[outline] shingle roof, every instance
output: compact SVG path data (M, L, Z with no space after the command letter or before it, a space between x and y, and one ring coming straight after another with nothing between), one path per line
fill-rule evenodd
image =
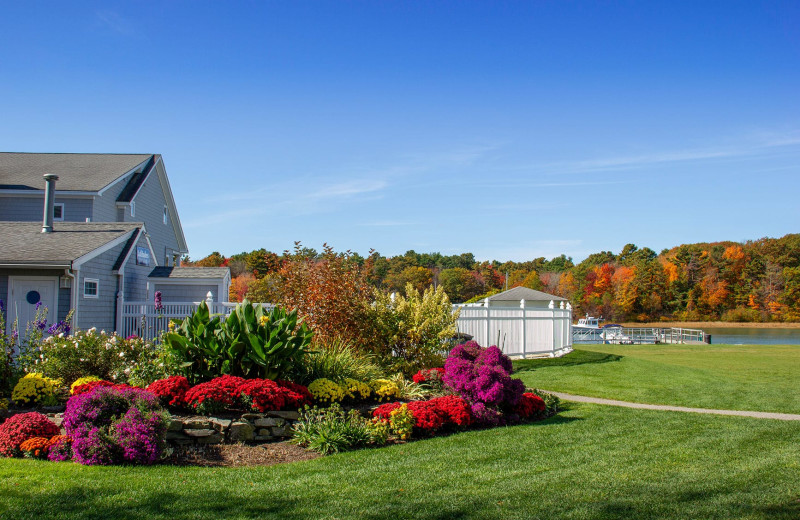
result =
M191 279L208 278L216 278L220 279L225 278L229 272L229 267L177 267L161 266L153 269L149 276L151 278Z
M43 190L45 185L43 174L55 174L60 177L56 185L56 191L98 191L152 157L152 154L90 154L68 153L19 153L1 152L0 157L0 189L28 189Z
M489 297L489 301L514 301L518 302L523 299L527 301L567 301L567 299L559 296L549 294L539 291L519 286Z
M0 222L0 265L39 265L70 266L73 261L116 239L125 236L143 225L139 223L105 223L55 222L53 233L41 233L42 224L38 222Z

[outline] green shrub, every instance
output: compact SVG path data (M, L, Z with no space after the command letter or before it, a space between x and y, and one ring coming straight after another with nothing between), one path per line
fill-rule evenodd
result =
M309 352L308 348L312 337L312 331L298 320L296 311L289 312L277 307L267 314L261 305L255 307L246 300L237 306L228 318L223 321L217 316L212 316L204 301L189 317L175 323L174 329L163 335L163 341L176 360L183 373L192 384L224 375L231 375L248 378L263 378L270 379L287 378L294 366L300 363Z
M374 444L385 443L388 438L388 433L384 435L385 428L376 426L359 414L356 409L346 413L338 404L334 404L328 408L307 407L301 411L299 420L294 424L294 436L292 441L299 445L326 455L359 448Z
M726 322L758 322L763 321L762 318L761 312L756 309L745 307L736 307L738 308L731 309L723 313L721 317L721 321Z
M357 381L369 381L383 377L384 373L374 360L374 356L357 352L347 341L340 339L314 342L312 352L303 357L301 361L292 368L290 379L307 386L313 381L319 379L328 379L341 384L347 379L353 379Z
M533 389L532 392L536 395L540 397L545 403L546 408L545 415L547 417L554 415L561 410L561 402L559 397L553 394L536 389Z
M447 342L456 332L457 313L453 312L449 298L441 286L437 289L429 288L421 294L409 283L406 288L406 296L398 295L391 296L377 289L374 293L375 302L369 308L369 316L375 331L372 344L373 350L385 364L410 376L422 368L442 365L448 349Z
M93 328L86 331L77 331L71 336L60 335L47 337L36 344L30 344L26 355L19 358L20 366L27 372L38 372L48 377L61 379L67 386L82 376L94 375L102 379L123 383L128 381L129 375L134 368L149 362L153 345L137 337L125 339L113 333L98 332Z
M402 373L398 373L393 376L389 376L388 380L394 383L397 387L396 396L397 399L406 400L413 400L426 399L434 395L436 392L429 388L416 383L405 378Z

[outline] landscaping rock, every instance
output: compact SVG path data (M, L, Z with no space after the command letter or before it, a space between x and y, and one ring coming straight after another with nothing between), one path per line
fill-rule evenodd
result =
M211 427L211 424L208 418L197 416L199 417L195 417L184 419L183 424L184 429L207 429Z
M233 420L227 419L223 419L212 417L209 420L211 427L215 429L220 432L224 432L231 424Z
M255 441L267 441L274 440L274 437L270 435L257 435L253 437L254 442Z
M249 422L243 421L233 421L228 429L228 438L230 442L240 442L252 440L254 435L255 429Z
M268 427L279 426L283 425L284 421L285 420L278 418L267 417L265 418L256 419L253 423L256 427Z
M271 430L272 435L277 437L281 437L288 436L292 435L292 431L291 428L284 426L280 427L273 427Z
M191 440L188 436L181 432L171 431L166 431L166 440L171 441L176 441L185 440L191 442Z
M215 431L212 435L207 436L195 439L198 444L221 444L224 438L221 433Z
M272 411L267 414L272 417L277 417L293 421L299 419L299 412L295 411Z
M184 434L189 436L198 438L203 437L208 437L218 433L216 430L207 428L205 429L184 429L183 432Z
M182 431L183 429L183 421L179 418L174 418L174 416L171 420L167 430L173 432L178 431Z
M262 414L250 413L246 413L241 416L242 421L243 420L250 421L250 422L266 417Z

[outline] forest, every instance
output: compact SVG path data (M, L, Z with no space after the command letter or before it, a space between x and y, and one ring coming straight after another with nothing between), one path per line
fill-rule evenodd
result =
M373 250L366 257L347 251L338 253L326 244L322 252L296 243L294 249L280 254L263 249L227 256L215 252L195 262L185 257L183 265L204 266L229 266L232 274L230 301L280 301L289 276L298 270L292 266L329 262L334 258L339 269L344 269L367 285L389 292L404 293L408 283L420 292L431 286L442 287L453 303L472 302L516 286L523 286L568 298L574 307L576 316L587 314L614 321L718 321L741 322L800 322L800 234L791 234L778 238L763 238L756 240L685 244L658 252L629 243L619 252L603 251L592 254L576 265L570 257L538 258L522 262L477 261L471 252L448 256L437 253L418 253L411 250L402 255L387 257Z

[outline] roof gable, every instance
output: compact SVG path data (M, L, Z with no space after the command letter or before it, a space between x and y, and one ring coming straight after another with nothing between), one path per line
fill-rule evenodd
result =
M567 301L567 299L562 297L550 294L524 287L519 286L489 297L489 301L497 302L500 301L513 301L518 302L523 299L527 301Z
M99 191L135 169L146 161L152 159L153 154L101 154L45 153L21 153L1 152L0 157L0 189L33 190L44 190L43 174L55 174L60 177L56 187L57 191Z
M0 222L0 242L3 246L0 252L0 265L31 266L46 266L69 267L76 261L86 260L103 251L109 246L127 240L130 234L141 227L142 223L104 223L58 222L52 233L41 233L42 224L37 222Z

